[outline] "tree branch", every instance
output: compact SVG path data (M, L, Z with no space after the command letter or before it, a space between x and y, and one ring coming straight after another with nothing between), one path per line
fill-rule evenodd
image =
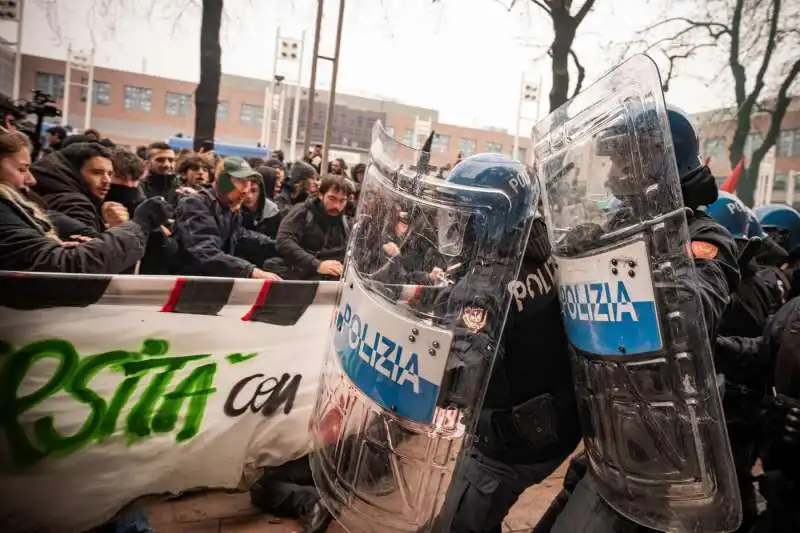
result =
M675 65L676 61L690 58L698 49L717 46L715 43L702 43L690 47L685 52L681 53L665 54L669 63L668 71L662 83L662 89L664 93L667 93L669 89L669 85L674 74Z
M578 72L578 77L576 81L576 85L572 94L571 98L576 96L580 91L582 87L586 74L585 69L580 62L576 54L572 48L568 51L575 65Z
M730 27L721 23L710 21L699 21L690 19L686 17L672 17L648 26L642 29L639 33L644 33L649 32L655 29L674 22L683 22L689 26L677 35L682 34L691 29L704 28L708 31L710 37L718 40L721 36L732 33Z
M549 15L552 16L552 11L550 7L541 0L531 0L532 2L543 10Z
M579 10L577 14L573 17L575 21L576 26L580 25L581 23L593 6L596 0L586 0Z

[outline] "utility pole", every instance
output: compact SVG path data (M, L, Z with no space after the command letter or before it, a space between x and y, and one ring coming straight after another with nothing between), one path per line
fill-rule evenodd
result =
M341 40L346 0L340 0L340 7L337 25L336 41L335 45L334 56L332 59L333 67L331 86L326 119L321 167L321 172L326 172L328 159L333 122L336 95L336 91L340 53Z
M313 122L313 116L316 88L317 62L319 54L321 27L324 9L324 0L318 0L317 16L316 18L314 43L308 99L307 114L304 148L304 154L307 154L310 148Z

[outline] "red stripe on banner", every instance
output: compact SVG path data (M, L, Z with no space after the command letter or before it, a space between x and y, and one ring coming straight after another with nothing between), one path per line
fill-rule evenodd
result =
M250 321L254 313L263 306L265 302L272 284L272 281L268 280L265 280L259 292L257 299L255 303L250 309L241 319L243 321Z
M178 277L171 292L168 300L164 306L162 307L161 312L172 312L179 301L180 295L186 283L186 279Z

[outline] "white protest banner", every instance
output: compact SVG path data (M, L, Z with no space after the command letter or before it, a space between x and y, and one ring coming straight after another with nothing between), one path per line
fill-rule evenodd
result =
M176 493L203 487L235 488L246 473L301 456L310 449L308 429L338 284L164 277L39 275L0 273L0 495L0 530L19 532L77 531L101 525L131 501L149 494Z

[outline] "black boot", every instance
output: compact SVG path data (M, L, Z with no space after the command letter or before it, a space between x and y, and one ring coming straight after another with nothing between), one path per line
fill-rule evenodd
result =
M316 502L309 511L302 516L299 521L303 527L302 533L325 533L334 519L330 513L321 502Z

